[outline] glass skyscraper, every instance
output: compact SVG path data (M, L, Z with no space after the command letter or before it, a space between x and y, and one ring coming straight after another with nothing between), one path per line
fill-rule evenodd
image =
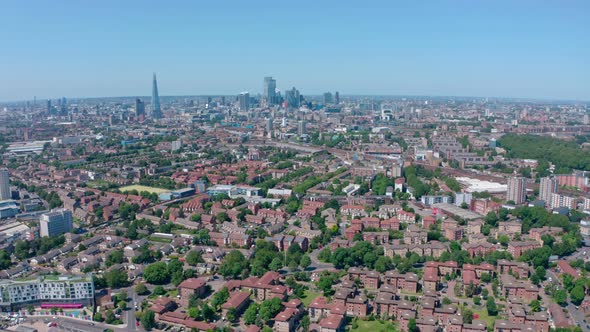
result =
M264 86L263 95L264 99L266 102L266 106L272 106L276 104L276 80L271 77L265 77L264 80Z
M156 75L154 72L153 77L153 84L151 105L152 109L152 117L155 119L159 119L163 117L161 109L159 96L158 91Z

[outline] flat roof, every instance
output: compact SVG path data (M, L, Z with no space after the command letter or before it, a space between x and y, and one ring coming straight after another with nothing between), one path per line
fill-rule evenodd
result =
M440 209L444 212L454 215L466 220L477 219L482 218L483 216L479 214L469 210L463 209L457 206L452 204L442 203L438 203L433 205L433 207Z
M491 193L501 193L507 191L507 185L495 182L481 180L473 178L465 177L457 177L456 180L467 187L465 191L472 192L482 192L487 191Z

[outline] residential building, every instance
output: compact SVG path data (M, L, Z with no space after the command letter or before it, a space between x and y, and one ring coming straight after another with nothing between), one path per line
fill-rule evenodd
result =
M8 169L4 168L0 170L0 201L7 200L11 199L11 194L9 180L9 173Z
M516 204L523 204L526 200L526 186L527 182L526 178L522 177L513 177L508 179L507 193L506 200L508 201L512 201Z
M0 297L0 309L3 311L13 311L26 305L55 302L60 303L80 303L84 305L94 305L94 286L91 275L86 276L79 276L41 277L37 279L24 281L8 280L4 280L0 281L0 292L4 295Z
M559 179L552 177L544 177L540 179L539 199L545 201L547 207L552 198L552 194L557 193L558 188L559 184Z

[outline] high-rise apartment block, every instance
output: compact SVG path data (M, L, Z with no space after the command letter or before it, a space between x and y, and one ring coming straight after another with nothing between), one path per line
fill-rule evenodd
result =
M524 203L526 200L526 186L527 182L526 178L522 177L513 177L508 179L507 191L507 195L506 199L513 202L518 205Z
M546 205L549 205L552 198L552 194L557 193L558 189L559 183L558 179L553 177L544 177L540 179L539 199L545 201Z
M4 168L5 169L0 169L0 201L5 200L11 199L11 195L9 179L9 174L8 170Z

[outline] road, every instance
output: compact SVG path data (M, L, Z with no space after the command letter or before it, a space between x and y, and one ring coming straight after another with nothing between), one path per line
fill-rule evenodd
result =
M314 250L309 254L312 264L306 269L312 271L331 270L334 269L334 265L330 263L326 263L322 262L318 259L318 256L322 249L316 249Z
M127 323L127 329L130 330L135 330L137 329L135 313L135 308L134 306L136 302L139 306L140 305L134 287L129 287L128 291L127 292L129 298L131 299L129 307L131 308L124 312L126 313L125 314Z
M123 327L119 327L96 322L92 322L74 318L61 316L56 317L56 319L46 316L30 316L26 318L25 324L35 322L41 322L45 324L49 322L56 322L57 326L53 328L59 331L78 332L101 332L107 329L111 329L116 332L132 332L136 329L128 329Z

